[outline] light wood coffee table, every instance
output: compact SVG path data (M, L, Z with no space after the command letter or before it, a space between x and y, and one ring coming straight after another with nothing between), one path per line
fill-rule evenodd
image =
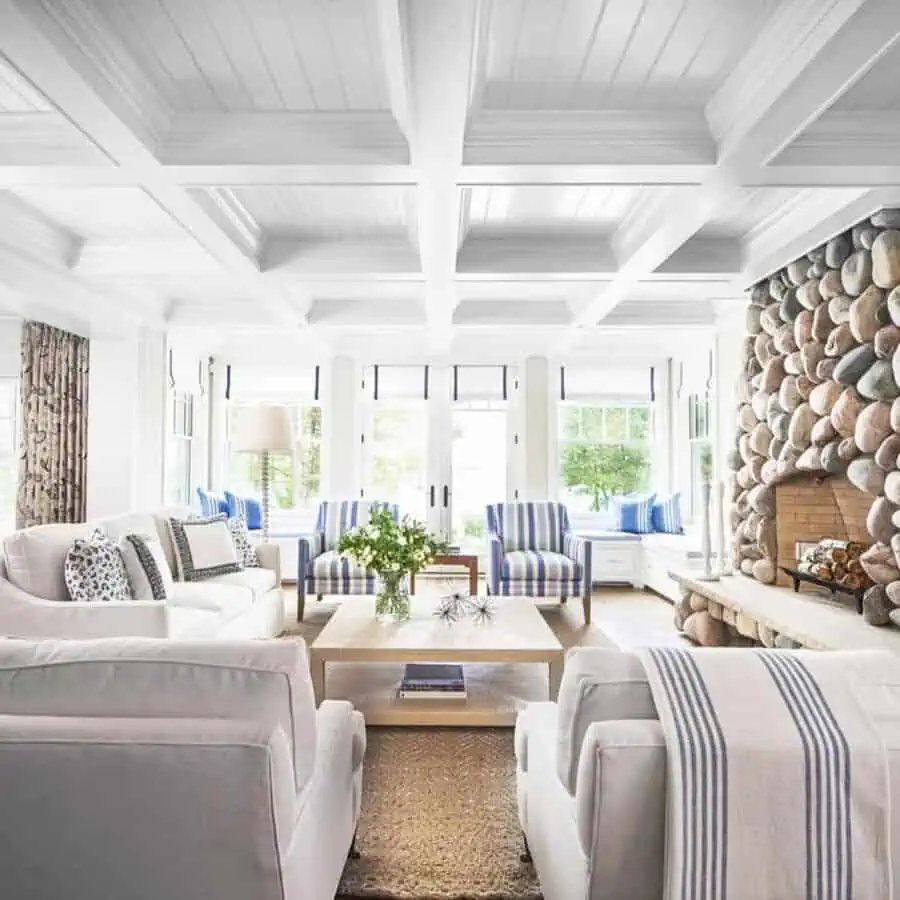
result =
M327 699L347 699L365 714L367 723L374 725L504 726L513 725L518 711L527 701L556 699L563 668L564 649L529 598L494 598L492 620L480 624L467 617L449 625L433 614L438 603L434 597L413 597L411 619L400 623L376 621L373 597L347 597L310 648L312 676L317 702ZM404 664L410 662L463 663L467 685L467 700L402 699L396 696Z

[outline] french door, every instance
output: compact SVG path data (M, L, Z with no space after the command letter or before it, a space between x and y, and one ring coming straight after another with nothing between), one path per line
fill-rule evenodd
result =
M365 452L363 496L398 503L402 512L421 520L463 552L482 555L486 552L485 505L505 501L515 496L514 467L509 463L515 451L512 386L507 372L501 366L481 367L430 367L425 390L419 397L380 398L368 405L363 445Z

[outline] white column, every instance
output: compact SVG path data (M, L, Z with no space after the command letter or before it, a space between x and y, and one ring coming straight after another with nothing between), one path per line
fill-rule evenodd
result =
M89 404L88 412L87 511L89 519L158 507L162 503L165 427L165 343L162 334L147 332L134 339L92 338L90 346Z
M360 374L359 365L351 358L338 356L332 360L330 371L324 380L323 401L323 499L350 499L359 497L362 481Z
M125 513L135 509L138 477L137 460L140 434L139 416L142 410L135 400L139 393L139 357L137 340L93 338L90 344L89 403L88 408L87 515L89 519Z
M155 510L163 503L164 490L165 443L167 431L166 417L168 388L167 375L167 353L165 337L162 332L145 331L139 343L138 352L139 390L131 402L136 404L139 410L139 444L136 454L138 462L138 483L135 495L135 507L141 510Z
M552 384L549 361L543 357L529 357L523 364L520 384L522 429L520 433L520 450L523 476L519 499L530 500L547 500L551 491L550 466L550 445L551 417L550 413Z

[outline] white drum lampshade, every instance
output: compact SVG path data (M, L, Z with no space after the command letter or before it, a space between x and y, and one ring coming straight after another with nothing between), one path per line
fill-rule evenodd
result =
M272 404L234 406L231 411L230 422L230 443L233 452L257 453L261 454L263 541L268 540L270 516L270 454L274 452L290 452L293 448L293 432L288 407Z
M232 408L230 419L230 441L232 450L238 452L290 452L293 447L293 437L290 414L287 407L273 404L260 404L258 405L240 405Z

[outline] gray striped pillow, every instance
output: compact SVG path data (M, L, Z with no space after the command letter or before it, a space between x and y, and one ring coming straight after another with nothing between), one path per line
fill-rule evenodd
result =
M134 599L165 602L173 595L174 581L161 543L156 539L145 535L131 534L123 537L119 543L119 548L124 561Z

